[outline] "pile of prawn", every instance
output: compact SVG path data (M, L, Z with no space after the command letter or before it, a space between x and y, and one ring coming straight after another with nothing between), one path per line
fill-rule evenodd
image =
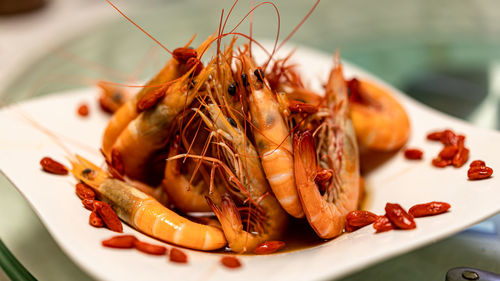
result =
M249 44L238 44L239 35L235 35L226 46L221 46L221 34L210 36L195 49L188 46L176 48L163 68L134 96L117 106L104 132L101 150L107 164L107 172L79 156L72 160L72 174L96 191L101 200L108 203L122 220L139 231L166 242L193 249L209 251L227 247L235 253L251 252L267 242L284 239L290 218L305 218L320 238L331 239L343 233L347 214L357 209L362 194L359 149L396 150L403 146L409 135L409 123L405 111L386 89L363 80L345 80L337 53L322 94L306 87L295 65L290 62L293 54L281 59L272 59L273 54L262 64L256 63ZM209 47L216 42L218 48L208 61L201 62Z

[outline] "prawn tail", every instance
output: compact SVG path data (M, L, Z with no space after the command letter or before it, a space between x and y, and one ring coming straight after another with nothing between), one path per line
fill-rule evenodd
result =
M220 199L220 203L218 204L214 203L214 201L219 201L212 196L214 195L210 195L211 197L206 197L208 204L217 217L220 223L225 236L230 246L233 251L239 251L241 240L240 236L243 234L243 226L240 215L238 209L236 205L229 195L222 195Z
M317 168L316 149L315 151L314 139L310 131L306 131L302 133L294 135L293 144L295 173L296 183L298 186L302 183L306 183L310 181L314 181L316 175L318 170Z
M81 181L95 189L97 189L105 180L109 178L108 173L85 158L77 154L73 159L68 159L72 165L71 172L75 178Z

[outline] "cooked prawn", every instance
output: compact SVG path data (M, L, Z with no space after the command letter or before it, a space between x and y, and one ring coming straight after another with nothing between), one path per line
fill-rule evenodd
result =
M255 61L247 56L242 54L242 73L247 76L248 101L250 112L255 129L253 133L255 140L257 150L260 156L263 168L270 185L276 197L284 209L291 215L298 218L303 217L304 215L297 193L295 185L292 148L292 142L287 124L280 113L280 106L273 93L261 69L256 67Z
M223 233L219 228L211 226L195 223L177 214L164 206L152 197L140 191L131 185L119 180L110 178L108 174L87 160L80 156L76 155L75 159L71 160L72 164L72 172L75 177L89 185L99 194L99 198L108 203L112 207L119 217L137 230L166 242L189 248L200 250L213 250L218 249L226 245L226 241Z
M236 120L230 120L216 103L206 105L210 117L200 114L212 130L216 134L219 141L217 145L221 146L225 161L228 165L224 171L234 184L228 191L237 199L245 203L243 207L237 207L233 198L228 195L220 194L216 189L209 194L209 203L220 222L226 238L232 251L239 252L251 251L259 244L269 240L278 239L285 231L288 219L286 213L272 194L264 173L256 150L245 134L242 125ZM242 217L246 218L247 228L242 224ZM211 88L207 87L208 95L212 97Z
M209 176L201 177L201 179L195 178L194 181L192 179L196 164L200 161L194 161L190 159L186 159L184 164L181 159L168 160L165 167L164 178L162 181L162 185L174 205L183 212L208 212L212 210L207 203L205 197L208 196L210 179ZM180 148L181 144L179 140L171 141L168 157L171 158L177 155L181 154ZM181 165L185 167L181 170ZM184 173L182 170L188 170Z
M354 79L349 82L349 88L351 92L350 99L350 112L356 134L360 147L374 150L385 151L390 151L399 149L407 142L410 131L410 123L406 112L401 104L391 95L390 91L377 84L364 80Z
M129 124L120 134L110 151L111 163L121 168L124 174L134 179L143 180L151 179L154 175L148 174L148 162L155 152L163 148L172 132L172 124L180 112L187 106L200 94L200 90L213 72L213 64L211 61L194 79L192 76L193 68L166 89L165 97L155 106L143 112Z
M178 78L186 72L187 70L185 66L187 61L185 55L177 54L187 52L188 46L192 40L184 47L176 49L177 50L181 49L185 51L174 52L174 56L169 60L167 62L161 71L152 79L136 94L134 98L130 99L121 106L114 114L108 123L103 135L102 146L103 153L107 156L108 160L111 160L111 149L121 134L133 120L137 118L140 113L137 109L137 104L141 98L155 91L164 90L168 85L168 83ZM196 49L196 54L205 50L210 42L214 39L210 36Z
M318 122L314 137L312 131L306 131L301 134L294 134L294 151L295 177L298 191L305 214L309 223L319 236L326 239L335 237L342 233L345 223L345 217L347 213L356 209L358 204L360 188L359 179L359 163L358 150L354 132L348 111L347 91L342 72L342 68L337 58L335 65L330 74L326 88L326 107L321 108L315 113L308 117L308 122Z

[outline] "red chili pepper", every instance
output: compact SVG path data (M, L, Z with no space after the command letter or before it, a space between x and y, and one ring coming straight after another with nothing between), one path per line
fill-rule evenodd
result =
M443 213L447 211L451 206L450 204L443 202L438 202L434 201L428 203L415 205L409 209L409 213L414 217L418 217L431 216Z
M388 217L392 224L396 226L401 229L412 229L416 228L416 224L412 216L405 211L399 204L387 203L385 207L386 215Z

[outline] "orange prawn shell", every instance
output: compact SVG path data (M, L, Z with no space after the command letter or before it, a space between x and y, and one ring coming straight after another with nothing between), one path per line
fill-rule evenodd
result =
M410 122L407 113L401 104L391 95L390 91L374 83L364 80L359 80L359 92L363 100L367 100L368 104L354 102L350 102L350 115L352 120L359 145L363 148L382 151L388 151L400 149L407 142L410 132Z

